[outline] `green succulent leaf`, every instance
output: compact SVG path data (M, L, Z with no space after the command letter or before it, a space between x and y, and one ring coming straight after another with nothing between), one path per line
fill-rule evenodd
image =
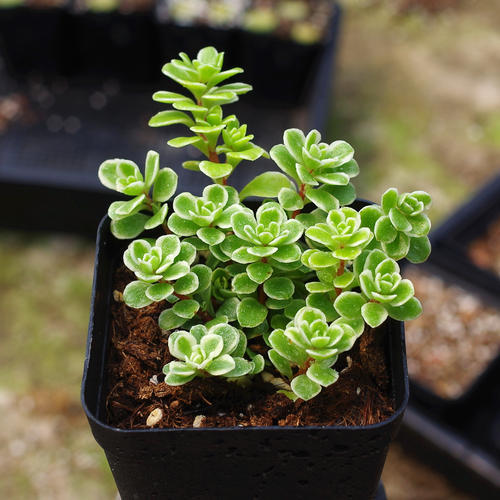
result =
M380 325L384 322L388 315L387 311L381 304L375 303L367 303L362 306L361 311L362 316L368 325L374 328Z
M245 186L240 193L240 200L243 200L248 197L253 196L265 198L270 198L277 197L283 188L293 189L294 186L288 177L278 172L266 172L256 177Z
M291 385L292 391L301 399L307 401L313 398L318 395L321 391L321 385L318 383L312 380L306 375L299 375L292 380Z
M244 298L238 306L237 313L237 317L239 324L243 327L250 328L255 327L262 323L266 318L268 312L266 307L258 302L255 298Z
M144 231L146 224L149 219L147 215L139 213L119 220L113 220L110 225L111 233L118 239L130 239L134 238L138 236Z
M284 277L277 277L266 280L263 286L264 291L268 296L274 299L283 300L288 299L292 297L295 290L295 287L291 279Z
M146 293L150 285L141 281L133 281L126 286L123 293L123 298L126 304L130 307L137 308L141 308L151 304L155 300L148 297Z
M344 292L335 299L334 306L337 312L342 316L349 319L356 319L360 317L362 308L365 305L366 301L360 293L354 292Z

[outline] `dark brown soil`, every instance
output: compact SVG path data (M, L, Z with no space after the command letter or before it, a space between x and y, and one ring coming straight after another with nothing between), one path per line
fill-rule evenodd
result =
M499 250L500 246L500 218L490 225L484 235L473 242L469 247L468 252L470 257L477 266L492 271L500 276L500 254Z
M195 419L204 427L265 426L276 425L304 426L311 425L365 425L379 422L392 415L394 407L384 349L385 341L381 330L367 329L350 352L337 362L336 368L343 371L338 381L309 402L299 401L295 403L283 395L277 394L274 385L263 381L260 375L255 377L251 385L245 387L216 378L206 379L196 379L184 386L176 387L167 386L163 381L162 368L171 358L167 345L168 334L163 333L157 323L158 316L165 306L162 302L137 310L127 307L123 302L115 300L112 306L111 339L112 343L107 375L108 383L107 409L108 423L117 427L127 429L137 429L146 428L146 420L153 410L162 409L162 417L156 427L192 427ZM122 267L115 274L114 290L122 291L131 278L129 271Z

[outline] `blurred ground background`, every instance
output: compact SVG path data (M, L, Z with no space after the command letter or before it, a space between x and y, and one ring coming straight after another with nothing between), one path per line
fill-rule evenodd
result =
M361 196L377 200L386 187L393 185L402 190L427 189L434 197L433 221L437 222L500 169L500 3L486 0L468 1L392 1L344 0L345 15L329 130L329 139L344 138L355 147L361 172L357 185ZM1 232L0 237L0 490L4 499L114 499L115 489L104 455L94 442L80 406L79 389L85 347L93 263L93 243L69 237L28 235ZM413 461L397 443L391 449L383 476L389 499L466 499L441 477ZM448 7L431 13L423 8L404 9L400 6L419 3Z

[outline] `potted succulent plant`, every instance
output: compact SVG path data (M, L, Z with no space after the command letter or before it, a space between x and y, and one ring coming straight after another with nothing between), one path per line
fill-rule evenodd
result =
M410 281L401 278L396 260L424 261L429 255L428 193L399 194L394 188L384 193L381 206L356 201L351 179L360 172L351 146L342 140L324 144L318 131L285 130L283 143L271 148L270 157L282 172L268 171L254 178L239 193L227 181L242 162L268 155L233 115L224 116L222 108L250 90L250 85L225 81L243 71L239 68L222 69L224 54L209 46L192 59L184 54L164 66L163 73L189 91L189 96L168 91L155 92L154 99L175 108L161 111L150 120L150 126L185 125L189 134L168 141L171 147L194 147L206 157L202 160L187 160L182 166L208 176L212 182L199 197L187 192L176 195L177 174L168 167L161 168L158 153L148 152L144 173L132 161L117 159L105 161L98 170L102 184L130 197L112 204L99 230L89 341L82 392L83 404L96 440L105 450L122 498L235 498L274 498L277 494L301 499L307 494L363 499L374 496L389 443L398 428L408 397L402 321L419 316L421 308ZM264 198L259 202L246 201L251 197Z

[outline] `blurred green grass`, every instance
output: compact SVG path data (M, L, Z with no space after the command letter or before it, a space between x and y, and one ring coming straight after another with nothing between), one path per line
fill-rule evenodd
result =
M360 196L376 200L387 187L394 185L401 190L427 189L434 197L433 221L437 223L500 168L500 34L497 29L500 19L500 6L490 2L461 2L460 7L431 16L424 12L400 13L389 2L350 0L344 2L344 22L328 134L330 139L344 138L355 147L361 171L357 184ZM0 423L0 486L4 498L96 499L113 498L115 488L103 454L93 440L79 403L79 390L85 347L93 263L93 244L76 238L6 233L0 233ZM430 478L393 491L399 498L421 498ZM391 475L383 477L391 494Z

